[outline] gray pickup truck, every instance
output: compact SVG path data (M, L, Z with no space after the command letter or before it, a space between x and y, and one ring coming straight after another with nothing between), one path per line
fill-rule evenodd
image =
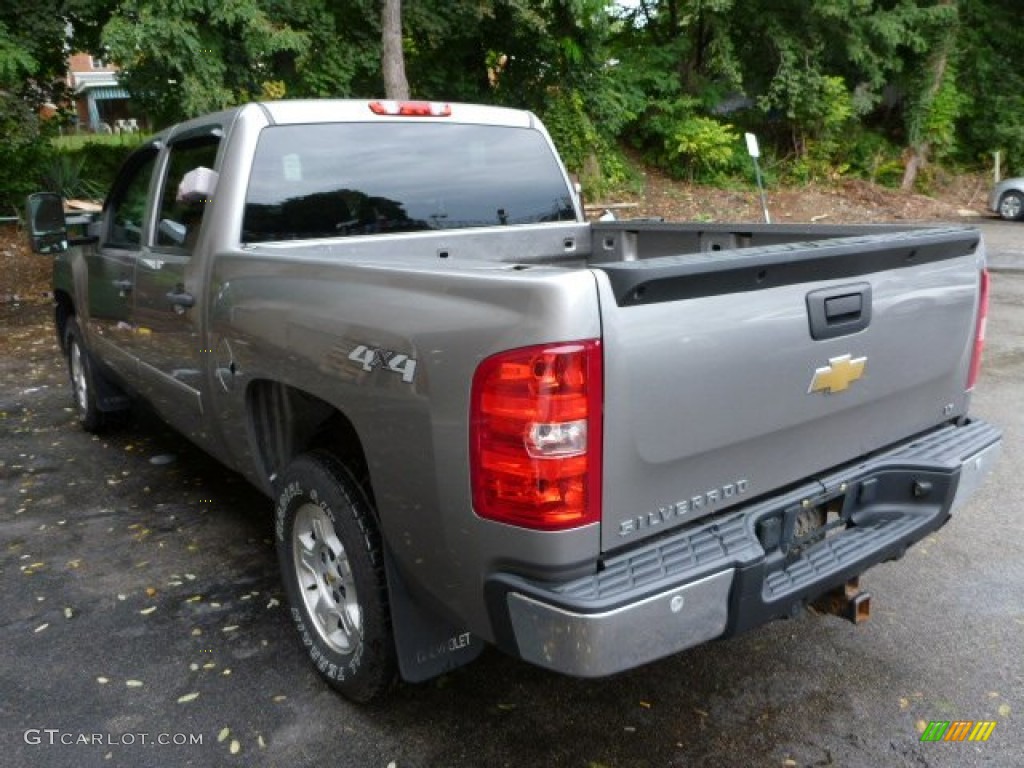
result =
M170 424L271 497L283 584L302 643L325 680L352 700L367 702L398 679L421 681L472 660L488 642L541 667L576 676L607 676L799 611L826 596L854 620L868 613L855 579L942 526L978 485L999 451L1000 431L967 415L984 341L988 283L981 235L973 229L679 224L654 221L586 222L579 197L540 122L527 112L456 104L344 101L255 103L183 123L154 136L130 157L93 221L66 220L58 198L41 194L28 201L34 248L54 254L55 317L82 426L96 431L135 397L146 401Z

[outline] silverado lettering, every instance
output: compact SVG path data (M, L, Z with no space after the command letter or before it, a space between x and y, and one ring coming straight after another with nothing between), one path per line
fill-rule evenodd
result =
M660 506L657 511L620 522L619 532L621 536L627 536L646 528L652 527L689 515L693 516L703 511L711 509L721 503L729 503L732 499L747 493L748 481L741 479L706 492L665 506Z

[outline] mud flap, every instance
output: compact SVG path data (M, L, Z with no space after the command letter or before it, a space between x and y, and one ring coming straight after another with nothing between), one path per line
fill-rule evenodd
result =
M91 367L95 399L98 410L104 413L114 413L127 410L132 402L125 392L110 379L102 366L98 365L95 357L87 350L83 350L89 357L89 362Z
M97 408L104 413L126 411L131 405L129 397L108 380L101 373L94 377L95 381Z
M406 682L420 683L474 661L482 652L486 644L463 627L458 627L424 607L410 595L389 551L385 548L385 562L394 637L401 676Z

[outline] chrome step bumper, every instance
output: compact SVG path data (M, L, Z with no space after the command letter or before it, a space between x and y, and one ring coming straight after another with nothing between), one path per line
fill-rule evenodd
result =
M532 581L510 574L497 574L487 584L499 645L533 664L574 676L599 677L629 669L724 635L731 635L800 610L808 602L881 562L901 557L908 547L939 528L974 493L999 456L1000 430L977 420L961 426L949 425L811 481L789 492L691 526L604 561L596 574L559 584ZM820 510L823 520L835 519L805 536L795 534L807 527L795 524L807 510Z

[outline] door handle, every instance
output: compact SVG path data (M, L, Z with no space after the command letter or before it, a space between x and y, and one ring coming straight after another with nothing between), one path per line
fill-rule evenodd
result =
M191 293L186 292L182 289L175 289L177 290L166 293L166 297L169 302L176 307L185 308L189 308L193 307L195 302L194 297Z

